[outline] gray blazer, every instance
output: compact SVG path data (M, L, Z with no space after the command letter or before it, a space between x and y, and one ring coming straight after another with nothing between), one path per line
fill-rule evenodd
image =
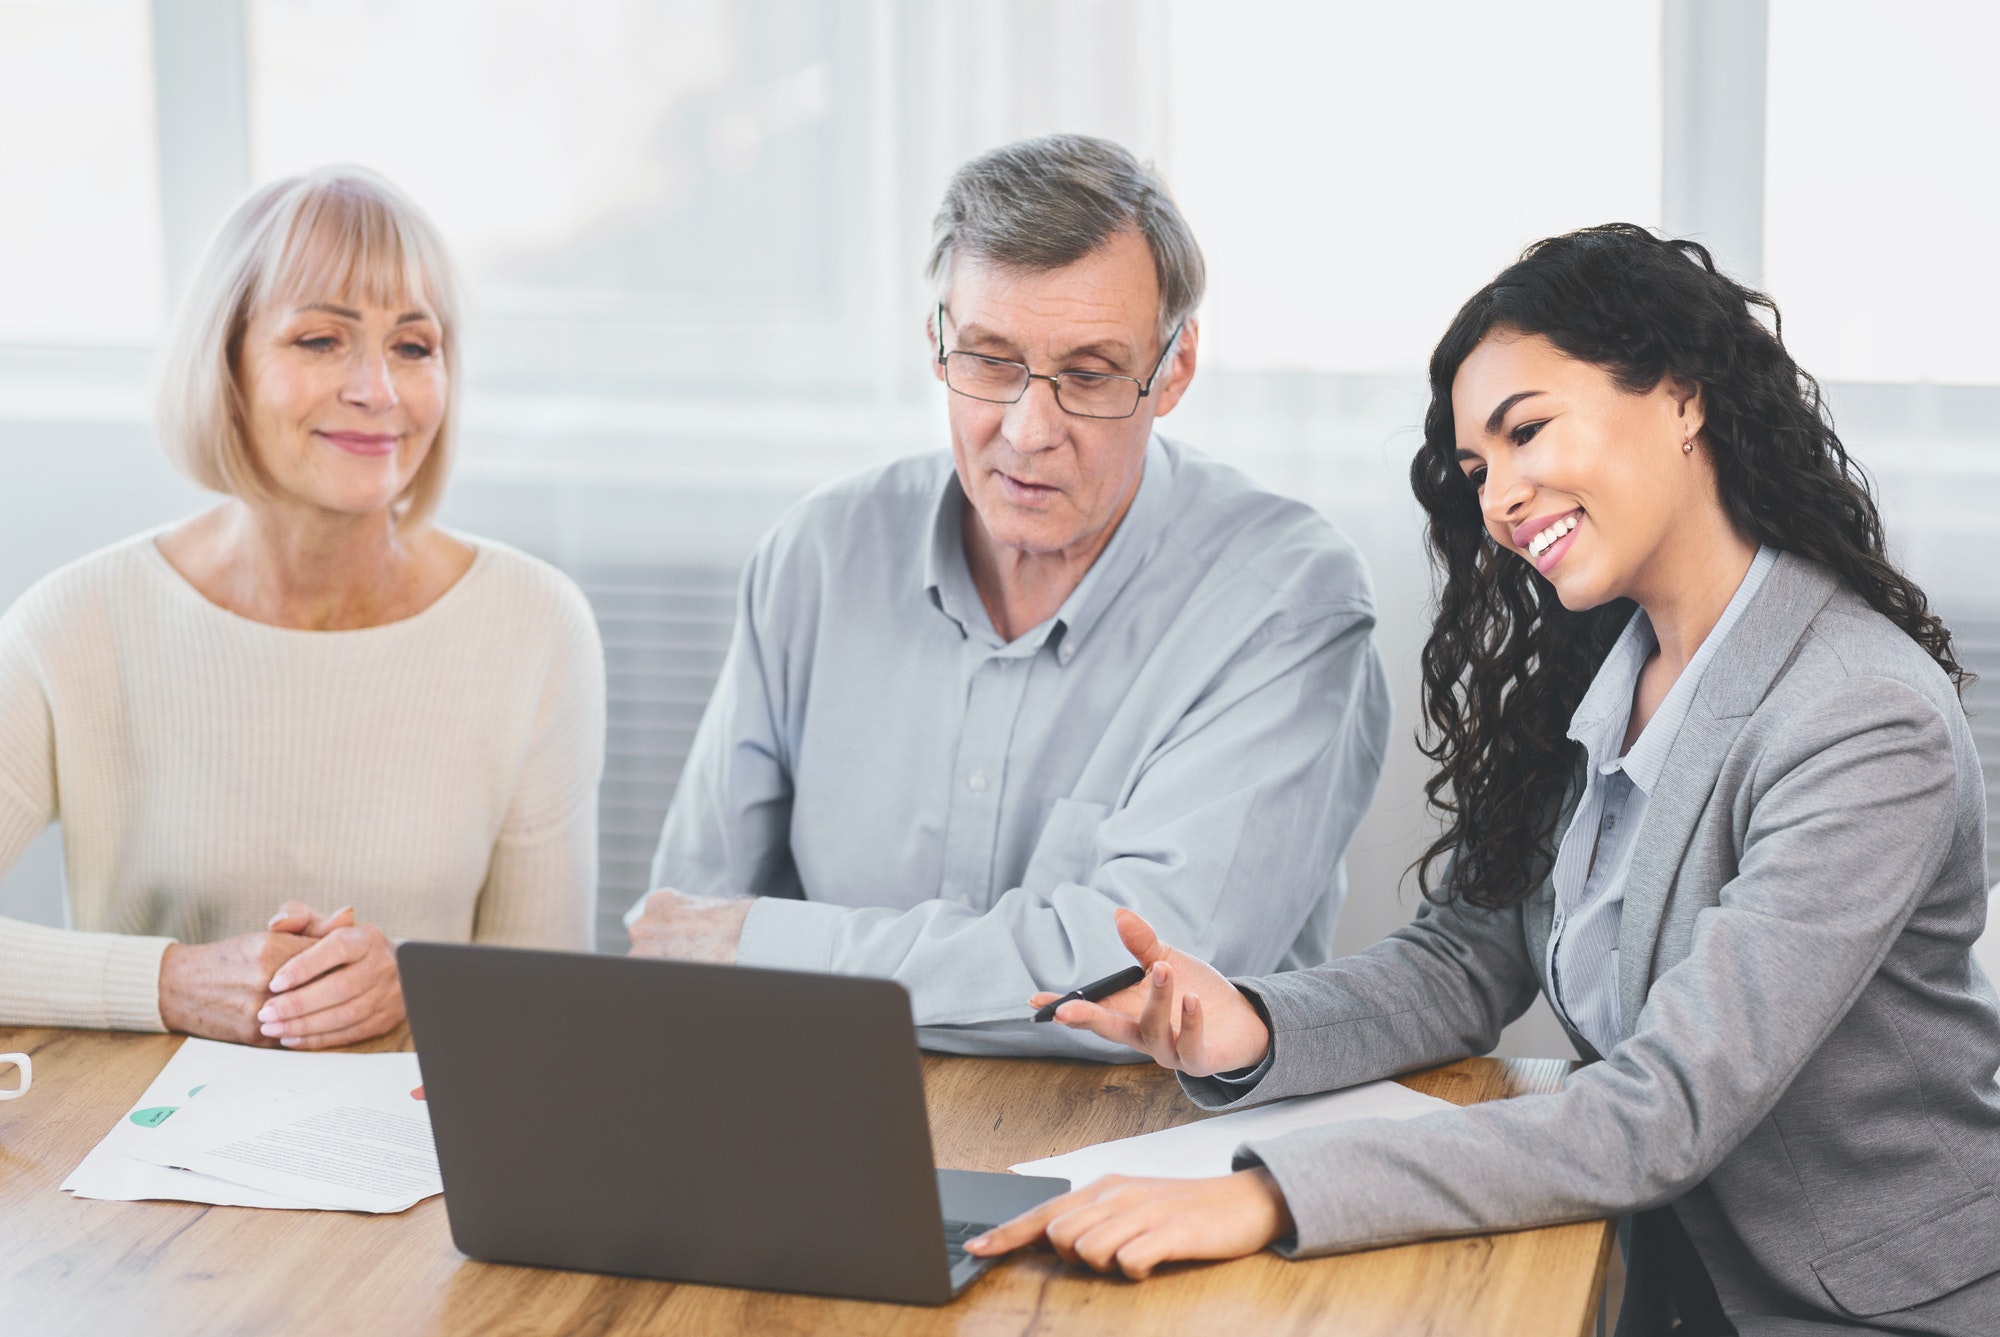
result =
M1862 1322L1923 1333L2000 1335L2000 1016L1993 987L1970 957L1986 918L1984 791L1966 718L1947 680L1917 645L1815 563L1783 555L1706 674L1647 813L1626 883L1621 939L1622 1042L1552 1093L1443 1112L1405 1123L1370 1121L1296 1133L1243 1147L1238 1164L1263 1163L1282 1185L1299 1230L1287 1249L1300 1255L1615 1215L1671 1204L1727 1311L1744 1330ZM1548 885L1508 911L1427 906L1414 922L1366 951L1318 968L1242 981L1268 1012L1275 1039L1267 1070L1250 1090L1209 1080L1184 1082L1196 1102L1217 1109L1339 1087L1487 1051L1542 987L1554 889ZM1627 1312L1620 1332L1646 1332L1643 1316Z

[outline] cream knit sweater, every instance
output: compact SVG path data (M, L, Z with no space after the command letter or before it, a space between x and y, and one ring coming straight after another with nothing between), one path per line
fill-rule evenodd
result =
M52 819L62 822L70 930L0 920L0 1023L159 1030L159 959L170 941L205 942L261 929L283 901L300 898L326 913L346 904L394 937L583 949L590 943L595 903L596 792L604 756L604 666L599 636L581 591L547 564L481 539L471 569L425 612L383 627L327 632L284 629L248 620L210 603L166 561L149 532L79 561L40 581L0 619L0 871L11 866Z

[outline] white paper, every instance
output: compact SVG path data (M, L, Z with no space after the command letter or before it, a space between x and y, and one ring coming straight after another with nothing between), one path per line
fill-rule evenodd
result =
M414 1054L284 1056L309 1062L238 1061L221 1072L135 1155L154 1164L188 1170L264 1192L346 1210L395 1213L443 1190L425 1104L410 1094L420 1079Z
M1334 1092L1293 1098L1148 1134L1097 1144L1067 1153L1011 1166L1015 1173L1068 1179L1076 1189L1110 1174L1162 1178L1203 1178L1230 1174L1234 1151L1245 1142L1270 1138L1305 1128L1369 1118L1412 1118L1455 1106L1391 1081L1378 1081Z
M182 1170L166 1169L133 1157L161 1139L160 1128L214 1078L243 1055L271 1052L200 1039L186 1039L130 1111L124 1114L60 1186L79 1197L118 1201L173 1200L221 1205L295 1209L313 1208L320 1204L288 1198Z
M420 1081L415 1054L306 1054L188 1039L142 1096L61 1186L79 1196L119 1200L164 1199L268 1208L398 1211L440 1190L425 1105L409 1094ZM372 1169L366 1175L328 1162L353 1159L359 1153ZM281 1171L265 1164L274 1149L288 1154ZM177 1168L193 1160L200 1169ZM329 1114L346 1108L360 1114ZM406 1173L383 1173L399 1165Z

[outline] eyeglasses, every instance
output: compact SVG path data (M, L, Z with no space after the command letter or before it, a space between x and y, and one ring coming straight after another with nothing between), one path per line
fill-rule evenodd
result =
M1059 408L1075 416L1103 419L1131 418L1151 389L1184 327L1184 320L1167 339L1155 367L1144 381L1126 375L1081 371L1064 371L1052 374L1036 374L1020 362L961 351L946 351L943 341L943 304L937 306L938 357L949 389L971 399L1008 405L1020 401L1033 379L1050 382Z

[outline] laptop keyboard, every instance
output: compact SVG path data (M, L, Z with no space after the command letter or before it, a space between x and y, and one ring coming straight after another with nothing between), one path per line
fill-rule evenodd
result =
M966 1242L992 1228L990 1225L946 1220L943 1224L948 1263L953 1269L970 1257L963 1247Z

